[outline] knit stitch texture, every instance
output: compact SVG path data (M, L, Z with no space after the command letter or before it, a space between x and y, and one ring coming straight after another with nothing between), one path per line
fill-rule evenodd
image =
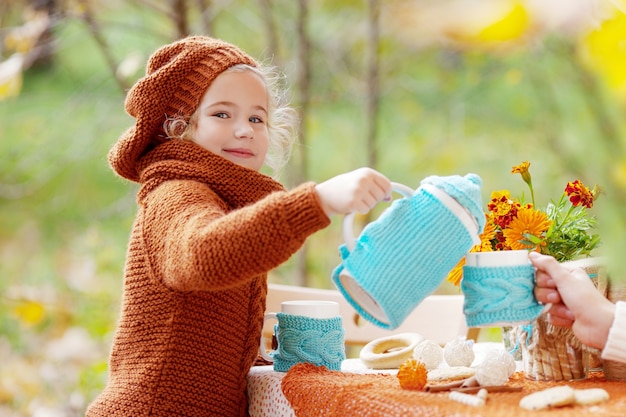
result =
M266 273L285 261L300 248L308 235L330 224L320 205L312 183L306 183L289 192L269 177L237 165L202 148L192 142L173 140L158 146L140 159L136 168L142 185L138 194L139 205L127 252L122 310L110 357L109 379L105 389L88 408L86 417L143 416L231 416L242 417L247 415L246 376L258 353L267 290Z
M332 280L344 296L362 317L383 328L394 329L398 327L423 299L432 293L442 282L448 274L473 245L472 237L457 216L453 213L433 195L421 187L412 197L395 200L389 208L377 219L366 226L359 237L353 251L349 252L344 244L340 248L342 263L333 271ZM363 300L356 298L342 283L340 276L344 269L350 273L361 288L374 300L387 319L382 320L363 308Z
M446 176L430 176L423 179L420 184L429 184L441 189L467 209L476 221L480 234L483 230L486 222L482 205L481 191L482 179L476 174L470 173L462 177L458 175Z
M274 371L286 372L297 363L309 363L319 366L323 366L332 370L341 370L341 364L345 357L344 330L342 326L342 320L340 316L326 319L315 318L281 313L277 313L278 322L274 327L276 338L278 342L278 350L272 353L274 361Z
M603 388L609 393L610 401L590 406L580 406L552 407L547 410L525 410L519 406L520 400L526 395L555 386L553 382L529 380L522 372L516 372L505 385L512 387L522 387L522 391L512 392L489 392L486 406L474 407L449 399L450 391L432 392L402 389L396 375L366 374L333 371L307 364L298 364L286 373L281 383L282 391L294 410L296 416L317 417L350 417L354 416L383 417L533 417L543 416L554 417L593 416L623 416L626 399L626 382L608 381L600 374L594 372L587 378L566 383L575 389Z
M538 303L533 293L534 285L534 269L532 264L522 265L491 267L477 267L464 265L463 270L463 279L461 283L461 289L464 295L464 312L468 327L478 327L500 325L526 324L537 318L541 313L544 307Z

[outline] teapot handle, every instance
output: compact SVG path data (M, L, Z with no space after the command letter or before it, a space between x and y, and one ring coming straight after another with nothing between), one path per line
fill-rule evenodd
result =
M356 239L354 235L354 219L356 213L352 212L344 216L343 223L343 235L344 241L348 250L351 251L354 249ZM406 197L410 197L414 194L415 190L407 186L400 183L391 182L392 190Z

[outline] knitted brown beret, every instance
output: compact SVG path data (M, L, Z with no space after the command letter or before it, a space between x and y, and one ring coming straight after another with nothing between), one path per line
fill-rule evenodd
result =
M191 116L198 106L203 95L213 80L226 69L238 64L257 66L255 60L235 46L220 40L202 36L190 36L160 48L150 58L147 64L146 73L128 92L125 103L126 112L137 120L135 124L123 134L109 152L109 161L112 167L119 175L132 181L138 181L137 162L144 154L163 139L158 137L167 116Z

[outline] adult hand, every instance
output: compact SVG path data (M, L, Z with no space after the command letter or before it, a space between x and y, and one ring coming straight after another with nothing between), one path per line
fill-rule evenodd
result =
M529 258L537 270L536 277L535 295L538 300L545 303L554 303L549 312L551 324L562 326L571 326L574 333L584 344L592 347L603 348L613 321L615 312L615 305L605 298L595 287L588 275L580 268L570 270L558 262L553 257L531 252Z

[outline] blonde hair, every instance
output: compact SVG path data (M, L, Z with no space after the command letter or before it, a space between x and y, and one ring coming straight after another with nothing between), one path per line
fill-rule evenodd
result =
M285 86L283 76L276 67L270 66L255 67L244 64L238 64L229 68L223 72L237 72L250 71L258 75L265 84L268 94L268 118L267 123L268 129L269 145L265 163L273 172L273 176L277 176L287 163L290 157L292 148L296 138L297 126L299 122L297 112L289 104L287 94L288 90ZM197 123L198 109L190 116L166 117L163 128L168 139L191 140Z

